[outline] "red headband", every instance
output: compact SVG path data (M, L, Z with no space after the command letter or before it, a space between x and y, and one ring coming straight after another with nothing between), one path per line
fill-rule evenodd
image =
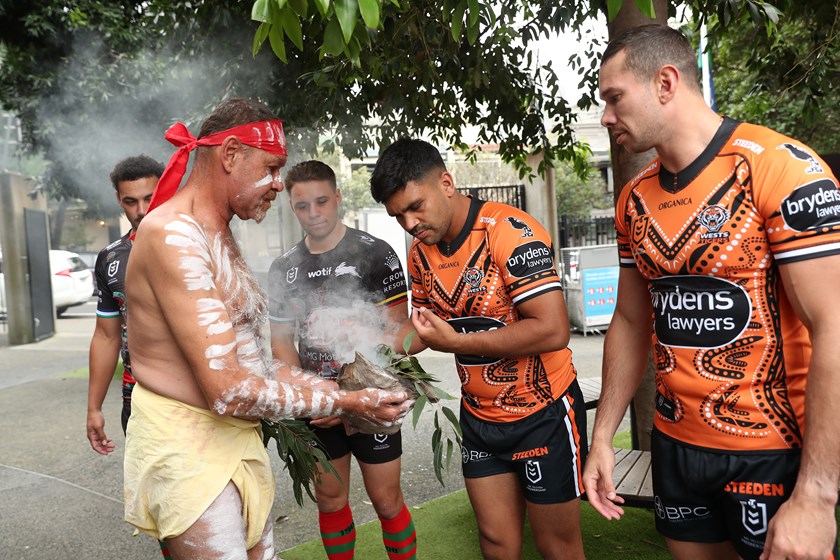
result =
M229 136L235 136L244 144L261 149L272 154L287 155L286 144L281 120L260 121L238 126L197 139L191 134L183 123L177 123L170 127L165 134L165 139L177 147L177 151L173 154L154 191L147 213L168 200L177 192L186 169L190 152L198 146L218 146Z

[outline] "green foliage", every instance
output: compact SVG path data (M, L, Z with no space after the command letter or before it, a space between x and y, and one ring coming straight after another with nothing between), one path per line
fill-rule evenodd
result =
M560 164L555 169L555 192L557 203L557 214L582 218L589 217L592 209L604 209L613 207L613 199L612 194L607 192L603 181L597 171L587 168L583 178L570 166L566 164Z
M93 240L87 234L85 227L83 223L75 223L65 227L64 235L62 237L62 244L70 250L87 250L88 244Z
M438 387L431 385L438 380L423 369L416 357L407 354L416 332L411 332L403 342L403 350L407 355L397 355L388 345L380 345L377 350L380 357L389 363L388 368L398 374L401 378L411 381L419 395L414 405L412 423L415 428L426 405L430 404L434 409L434 428L432 439L433 468L437 479L443 486L443 468L449 469L456 445L459 457L462 440L462 431L457 417L449 407L440 404L440 399L453 399L455 398ZM443 429L446 425L450 429Z
M608 2L491 2L487 0L262 0L246 4L235 0L132 0L116 3L99 0L45 0L41 2L3 2L0 6L0 104L20 117L26 145L52 163L43 180L55 198L86 199L92 217L106 218L118 213L106 176L118 158L145 152L164 161L172 151L161 137L173 120L184 120L192 128L222 97L236 95L261 98L283 117L293 149L312 153L322 131L329 130L349 158L361 156L404 135L426 135L439 145L461 149L470 159L479 155L476 147L467 145L462 134L468 125L478 128L477 144L499 144L499 155L523 176L569 160L581 172L587 160L571 134L573 105L559 95L559 69L536 60L534 44L548 35L575 32L582 48L567 65L578 73L583 93L576 106L584 109L596 103L597 57L604 44L584 36L584 30L607 10ZM836 6L817 0L688 0L671 3L709 20L716 36L725 33L723 24L746 36L735 24L751 18L764 24L741 52L761 78L777 77L790 98L800 99L799 111L814 117L831 101L829 84L836 83ZM777 50L769 51L777 26L801 19L811 50L791 51L784 64L776 63ZM651 0L634 0L634 6L651 15ZM527 156L541 152L543 160L532 170ZM272 47L252 56L267 40Z
M344 211L357 211L362 208L377 207L381 205L375 201L370 193L370 172L367 167L363 166L351 171L349 177L345 175L341 177L340 187L342 196L342 207Z
M471 157L477 151L465 143L462 134L468 124L479 127L478 144L499 144L499 155L525 174L544 171L547 164L581 157L571 133L572 107L559 94L559 81L553 68L534 61L533 44L547 33L573 29L598 11L583 3L523 2L500 4L477 0L379 2L372 0L342 0L322 3L312 0L300 2L323 9L308 9L305 17L291 3L273 0L261 0L253 5L256 19L274 28L282 26L273 11L268 22L264 5L277 6L278 11L297 11L303 27L303 49L288 41L285 60L291 63L294 55L310 69L302 77L311 94L323 99L322 122L336 127L343 148L350 158L361 154L374 145L384 149L396 137L426 133L438 144L460 148ZM527 165L527 155L540 152L544 158L536 170ZM257 49L265 42L262 25L253 43Z
M840 113L833 109L840 104L840 30L840 8L836 3L812 1L790 2L780 5L786 17L781 20L775 33L769 36L746 20L734 22L724 32L711 20L711 28L716 32L710 37L718 111L734 118L768 126L808 144L820 153L840 152Z
M370 172L367 167L362 166L348 171L348 166L342 164L347 160L343 160L344 156L337 145L333 143L328 147L321 145L315 150L313 155L300 158L300 162L306 159L316 159L330 166L336 174L337 186L340 190L342 199L341 209L342 213L355 212L362 208L368 208L380 206L380 204L375 202L370 193Z
M262 420L263 441L266 446L272 439L276 441L278 455L283 461L292 481L293 494L298 505L302 506L303 494L304 489L312 501L316 501L312 488L312 480L320 481L320 471L332 473L338 478L338 474L321 448L317 446L319 439L303 420L284 420L277 422L270 421Z

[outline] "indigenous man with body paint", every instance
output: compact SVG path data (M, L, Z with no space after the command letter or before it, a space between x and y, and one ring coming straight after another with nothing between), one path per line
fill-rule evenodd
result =
M102 250L96 260L95 273L98 290L97 318L89 353L89 384L87 422L87 435L93 449L102 454L107 454L114 450L114 444L104 431L105 422L102 406L120 355L124 366L122 385L123 405L121 419L124 434L131 411L131 395L135 382L131 372L131 367L126 340L125 273L132 244L130 237L135 231L146 213L157 182L164 169L162 164L147 156L141 155L124 159L115 166L110 176L118 201L131 227L128 233Z
M398 256L386 242L344 225L339 219L341 192L337 187L335 173L328 165L314 160L297 164L284 175L292 209L306 234L305 238L272 263L269 273L269 304L273 355L282 361L314 371L326 379L335 379L344 363L353 361L355 351L362 350L353 344L329 344L333 334L323 332L343 320L355 324L354 333L371 334L371 341L380 340L388 326L400 326L407 318L407 287ZM402 441L400 430L393 434L348 434L338 417L314 418L309 423L339 477L324 471L314 485L319 514L319 525L324 546L329 560L353 559L355 548L355 526L349 500L351 452L357 459L368 495L380 521L387 554L393 560L416 558L416 537L411 515L405 504L400 484ZM295 334L299 339L295 348Z
M460 194L436 147L419 140L401 139L382 153L371 177L371 193L415 240L410 249L408 267L412 283L412 317L392 344L399 349L404 336L414 328L417 334L409 351L416 352L426 347L454 354L462 385L460 421L463 432L462 465L466 488L477 520L482 554L489 559L520 559L526 512L539 553L546 559L583 559L580 525L581 472L586 452L586 412L567 344L570 336L566 307L556 269L550 237L535 219L523 211L504 204L482 201Z
M604 53L600 71L600 94L605 106L602 122L622 147L635 154L655 148L659 156L624 187L615 207L620 269L617 305L605 339L603 385L584 480L590 503L608 520L624 514L612 480L615 465L612 438L643 376L652 346L656 371L656 409L651 446L657 529L665 536L674 558L689 560L830 558L837 553L835 512L840 474L840 428L833 411L840 399L840 192L829 169L806 145L771 130L718 115L705 104L699 85L696 53L679 31L653 25L631 29L613 39Z
M233 216L261 221L282 186L279 173L287 158L282 124L263 104L241 98L222 102L204 122L197 140L179 122L167 131L167 139L179 147L158 184L148 213L138 229L127 276L129 346L136 380L125 454L125 520L149 534L167 542L174 559L274 558L271 512L275 484L259 427L259 418L274 420L293 417L358 414L384 425L400 422L412 403L403 394L371 389L351 393L338 391L334 383L300 373L271 358L264 349L267 300L244 262L229 225ZM177 191L191 150L197 148L194 166L184 186Z

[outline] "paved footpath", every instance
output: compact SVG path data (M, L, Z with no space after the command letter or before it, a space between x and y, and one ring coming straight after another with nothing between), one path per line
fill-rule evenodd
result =
M85 435L87 350L95 322L92 304L72 309L57 322L57 334L39 343L9 348L0 332L0 408L3 412L0 433L0 556L6 560L66 560L80 557L89 560L134 560L160 558L156 543L146 535L133 535L133 529L122 521L122 467L124 440L119 423L121 403L119 381L113 381L105 404L106 430L118 447L109 457L92 452ZM463 488L459 463L454 461L444 488L434 478L431 456L431 415L425 412L416 430L408 425L404 431L403 488L409 507ZM297 507L273 445L269 451L277 474L278 490L272 514L278 521L274 532L278 551L318 537L315 505L307 500L303 508ZM602 336L573 336L571 344L580 377L599 376ZM457 395L458 382L451 356L428 351L419 356L426 370L439 375L443 389ZM354 462L351 489L351 501L358 524L375 519L375 513L361 486L361 477ZM457 411L456 400L448 405Z

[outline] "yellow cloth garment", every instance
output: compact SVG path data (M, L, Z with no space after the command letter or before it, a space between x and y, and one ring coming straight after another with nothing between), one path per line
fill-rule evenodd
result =
M259 422L217 415L206 409L198 408L154 393L136 384L132 396L132 414L128 425L124 466L125 518L127 522L159 540L166 540L184 533L205 511L231 480L242 497L247 547L251 548L258 543L270 514L275 492L274 479L267 453L262 442Z

